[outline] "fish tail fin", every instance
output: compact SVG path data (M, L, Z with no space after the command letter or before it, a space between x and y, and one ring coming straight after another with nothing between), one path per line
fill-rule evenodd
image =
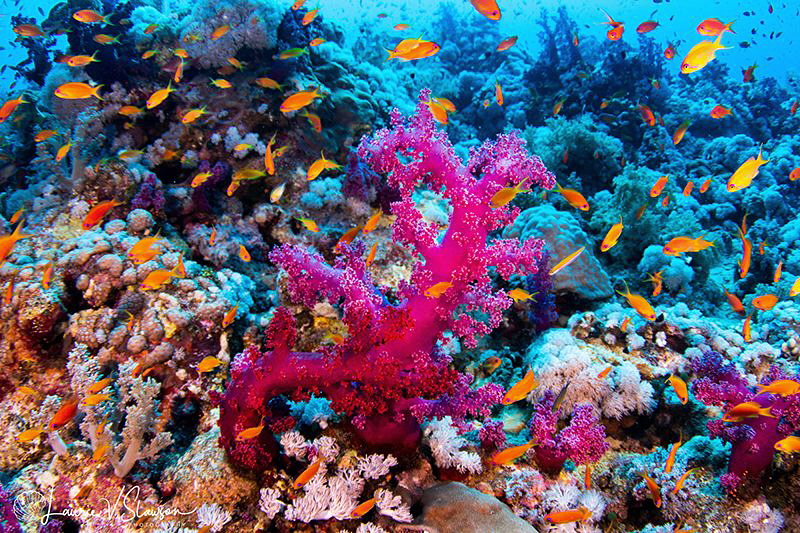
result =
M102 101L103 100L104 100L99 94L99 89L105 85L101 84L94 87L92 93L96 98Z
M178 262L172 270L172 273L177 276L186 277L187 273L183 261L182 256L179 256Z
M22 228L25 220L20 220L20 221L15 228L12 233L11 237L15 240L20 240L34 236L34 234L22 234Z
M756 387L760 390L755 394L758 395L764 393L766 388L767 388L767 385L759 384L756 385Z
M396 56L395 52L394 51L389 49L385 49L385 51L389 54L385 61L388 61L395 58Z
M771 413L771 406L768 407L759 409L757 413L761 416L775 418L777 417L775 415Z
M724 25L723 28L720 33L727 31L731 33L735 34L736 32L732 30L731 26L735 21L735 19L730 22Z

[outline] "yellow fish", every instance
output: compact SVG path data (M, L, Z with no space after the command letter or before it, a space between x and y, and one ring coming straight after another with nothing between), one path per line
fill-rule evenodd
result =
M221 360L213 356L207 356L198 364L197 369L199 373L206 373L212 371L218 367L223 364Z
M81 406L95 406L111 398L108 394L93 394L86 397L81 401Z
M496 208L504 206L511 202L516 196L518 193L527 192L530 190L523 189L522 186L528 178L525 178L516 185L512 187L504 187L492 196L490 203L493 208Z
M714 59L718 50L729 49L729 47L724 47L720 42L725 30L722 30L714 41L702 41L691 48L683 60L681 66L681 73L686 74L695 72L703 68ZM731 22L725 27L729 29Z
M189 124L193 122L203 115L207 114L205 105L198 109L193 109L186 112L181 119L182 124Z
M508 390L504 396L501 402L504 405L510 405L522 399L527 397L529 393L539 385L539 384L531 367L529 369L525 376L521 379Z
M342 166L332 161L324 158L324 153L322 153L321 158L315 161L309 168L307 172L307 181L311 181L315 179L325 170L334 169L338 169Z
M728 192L735 192L743 189L751 185L752 181L759 173L759 167L770 161L763 159L761 147L756 158L751 157L740 166L734 173L728 181L727 188Z
M452 286L452 282L440 282L433 285L426 290L425 291L425 296L429 298L438 298Z
M323 97L319 93L316 87L313 91L302 91L291 95L284 100L280 106L280 110L285 113L301 109L312 103L314 99Z
M621 215L619 222L613 225L609 230L603 240L600 248L602 252L605 252L617 244L619 238L624 227Z
M170 81L167 88L161 89L154 92L148 99L146 103L146 108L151 109L159 105L167 98L170 93L175 91L171 87L171 81Z

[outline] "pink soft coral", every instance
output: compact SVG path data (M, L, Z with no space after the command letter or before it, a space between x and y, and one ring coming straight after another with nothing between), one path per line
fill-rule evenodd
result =
M497 191L526 179L526 185L554 186L554 179L538 158L529 155L515 133L506 134L471 151L467 165L461 163L444 133L436 128L426 103L431 94L422 90L416 114L406 121L395 109L391 118L392 127L363 140L357 153L372 169L387 176L389 184L399 190L400 200L391 204L394 240L409 247L419 259L408 282L401 285L394 305L373 282L362 257L363 245L344 246L334 266L327 265L321 256L296 245L282 245L271 252L270 259L285 270L291 299L310 307L323 298L339 306L349 333L343 345L326 347L318 353L292 353L295 335L293 319L286 309L279 309L270 327L268 352L247 349L232 366L232 381L222 402L221 441L234 460L253 469L265 466L275 453L274 439L264 431L260 437L239 443L234 438L239 432L277 415L273 399L282 394L299 400L312 393L326 395L334 410L350 415L355 429L372 444L416 444L419 419L434 416L487 416L504 391L495 385L470 390L471 379L456 372L436 345L447 330L460 337L466 346L475 346L478 338L495 328L512 299L491 285L489 268L507 280L512 274L535 274L544 242L533 239L526 241L488 238L491 232L513 222L519 209L507 206L492 208L489 202ZM453 207L450 223L444 235L417 210L411 193L421 185L440 193ZM427 298L424 291L440 281L453 283L439 298Z

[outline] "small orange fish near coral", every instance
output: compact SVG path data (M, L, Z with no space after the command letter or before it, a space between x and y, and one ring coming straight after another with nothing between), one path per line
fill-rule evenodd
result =
M510 447L495 453L490 460L494 465L505 465L521 457L537 444L534 439L533 439L525 444L518 446Z
M197 371L200 373L207 373L212 371L223 364L221 360L213 356L207 356L197 365Z
M296 490L300 489L310 481L318 472L324 458L320 457L315 461L308 467L296 478L292 484L292 488Z
M686 382L678 376L672 375L665 381L670 384L682 404L687 404L688 400L688 388Z
M754 298L751 303L754 307L758 309L763 311L767 311L771 309L776 305L779 300L777 296L773 294L767 294Z
M502 405L510 405L528 396L539 384L535 377L534 371L530 367L525 376L521 379L508 390L501 401Z
M124 202L118 202L114 200L108 200L100 203L94 206L87 214L82 223L82 227L84 230L88 230L98 225L101 221L108 213L113 208L124 204Z
M563 511L552 512L545 515L543 519L552 524L564 524L576 522L586 522L591 518L592 514L586 507L581 506L576 509L574 509Z

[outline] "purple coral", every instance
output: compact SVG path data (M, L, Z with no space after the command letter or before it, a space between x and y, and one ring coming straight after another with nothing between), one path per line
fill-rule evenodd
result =
M212 166L209 162L204 160L199 165L197 171L199 173L210 172L211 174L202 184L193 189L192 200L194 210L200 212L211 212L211 207L209 197L210 195L220 183L227 181L230 177L232 171L231 166L223 162L217 162Z
M575 405L569 425L557 432L558 411L553 409L555 397L552 391L548 391L534 407L534 412L530 424L530 430L533 438L538 444L534 449L537 464L543 469L555 472L560 471L565 461L570 458L575 464L585 464L596 461L609 449L609 445L605 440L605 430L594 414L592 406L587 404Z
M354 426L364 435L380 436L389 430L393 441L411 442L420 435L418 421L429 416L488 416L488 409L499 400L503 390L493 385L471 390L471 380L450 368L450 359L436 348L446 330L461 338L465 346L474 347L478 338L494 329L513 300L502 291L493 289L488 272L492 267L501 278L538 272L543 244L542 240L490 239L489 233L513 222L519 210L508 206L493 208L489 200L500 190L528 177L527 183L552 188L555 180L538 158L530 156L515 133L505 134L472 150L466 166L459 160L445 134L437 129L426 103L431 93L422 90L416 114L406 121L397 110L392 112L391 126L362 141L357 153L373 170L388 175L388 184L397 189L401 198L391 204L394 241L408 246L418 259L409 281L401 285L392 304L386 297L387 290L375 286L364 262L364 244L346 245L332 267L319 255L295 244L274 248L269 258L286 271L287 288L293 300L310 308L322 297L339 306L349 333L344 343L312 353L292 352L296 337L294 319L285 307L278 310L268 330L268 351L263 353L251 348L239 355L232 366L232 381L222 401L221 442L235 462L258 470L268 464L278 449L270 434L238 443L234 436L272 414L270 400L282 394L299 400L311 394L326 395L334 410L350 415ZM444 235L417 210L411 194L421 184L442 194L452 205L451 221ZM445 281L451 285L438 297L426 296L427 289Z
M762 407L769 407L774 417L760 416L746 419L741 422L724 422L720 419L709 421L707 425L712 436L724 439L732 444L728 473L722 477L721 482L726 490L733 491L744 478L758 478L771 463L775 452L774 446L776 442L800 428L800 393L783 397L771 394L758 394L748 386L745 378L739 374L734 365L715 352L709 351L692 361L693 372L699 377L692 382L692 392L702 403L718 406L726 410L743 402L756 402ZM772 367L762 382L768 384L778 379L789 378L779 368Z
M132 209L144 209L156 213L162 213L166 203L162 183L157 179L155 175L148 172L139 187L139 189L130 204Z
M16 516L13 510L13 505L10 494L0 484L0 532L5 533L22 533L22 529Z

